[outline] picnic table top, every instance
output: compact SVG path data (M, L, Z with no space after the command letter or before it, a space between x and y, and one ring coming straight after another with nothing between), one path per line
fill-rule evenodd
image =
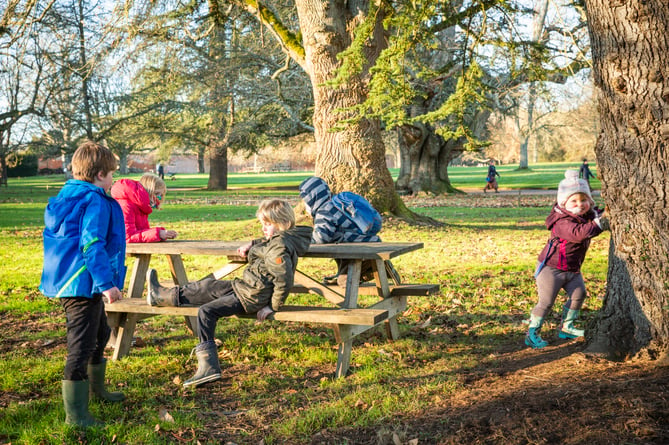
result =
M367 243L312 244L304 257L348 259L378 259L387 260L412 251L423 249L423 242L412 243L369 242ZM156 254L179 255L183 254L204 255L215 255L237 257L237 249L248 241L193 240L169 240L164 242L154 243L126 243L126 254Z

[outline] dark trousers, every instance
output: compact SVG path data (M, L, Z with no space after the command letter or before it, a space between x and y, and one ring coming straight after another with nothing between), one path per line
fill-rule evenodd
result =
M200 305L198 312L198 335L200 342L214 341L215 337L215 330L218 319L224 317L246 313L240 301L235 294L230 281L207 278L199 281L188 283L187 285L179 287L179 301L180 305L187 304L196 305Z
M111 329L109 328L102 298L102 294L94 294L91 298L83 297L75 297L59 298L65 311L67 334L67 355L64 373L64 380L88 380L87 367L89 363L94 364L100 364L104 357L104 349L110 337Z

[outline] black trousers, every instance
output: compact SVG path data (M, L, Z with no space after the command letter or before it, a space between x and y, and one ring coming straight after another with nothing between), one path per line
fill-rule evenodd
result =
M104 349L110 337L111 330L108 324L103 302L102 294L97 293L90 298L84 297L73 297L59 298L65 311L67 334L67 355L64 373L64 380L88 380L87 367L89 363L94 364L100 364L104 357Z
M216 280L211 278L207 278L199 281L188 283L187 285L179 287L179 304L186 304L201 305L198 311L198 337L201 342L213 341L215 338L215 330L218 319L224 317L246 313L243 306L235 294L230 281L224 280Z

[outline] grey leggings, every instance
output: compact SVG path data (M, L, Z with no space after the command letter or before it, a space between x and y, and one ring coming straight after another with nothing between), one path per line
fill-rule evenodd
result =
M536 316L543 318L550 313L560 289L564 289L568 298L564 306L570 309L580 310L586 297L586 290L583 278L580 272L572 272L562 271L549 266L544 266L541 270L536 279L538 294L539 299L537 305L532 309L531 313Z

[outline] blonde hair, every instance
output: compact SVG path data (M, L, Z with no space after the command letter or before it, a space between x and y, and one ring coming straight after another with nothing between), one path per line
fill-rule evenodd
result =
M260 202L256 215L260 221L273 224L281 230L286 230L295 226L295 214L293 208L287 201L280 199L268 199Z
M117 160L113 153L108 148L101 144L91 141L86 141L78 147L73 156L71 164L72 173L74 178L88 182L93 183L97 174L101 172L106 176L110 172L116 171L117 165Z
M166 191L166 185L164 181L158 176L152 173L144 173L139 181L144 187L150 195L159 194L165 195Z

